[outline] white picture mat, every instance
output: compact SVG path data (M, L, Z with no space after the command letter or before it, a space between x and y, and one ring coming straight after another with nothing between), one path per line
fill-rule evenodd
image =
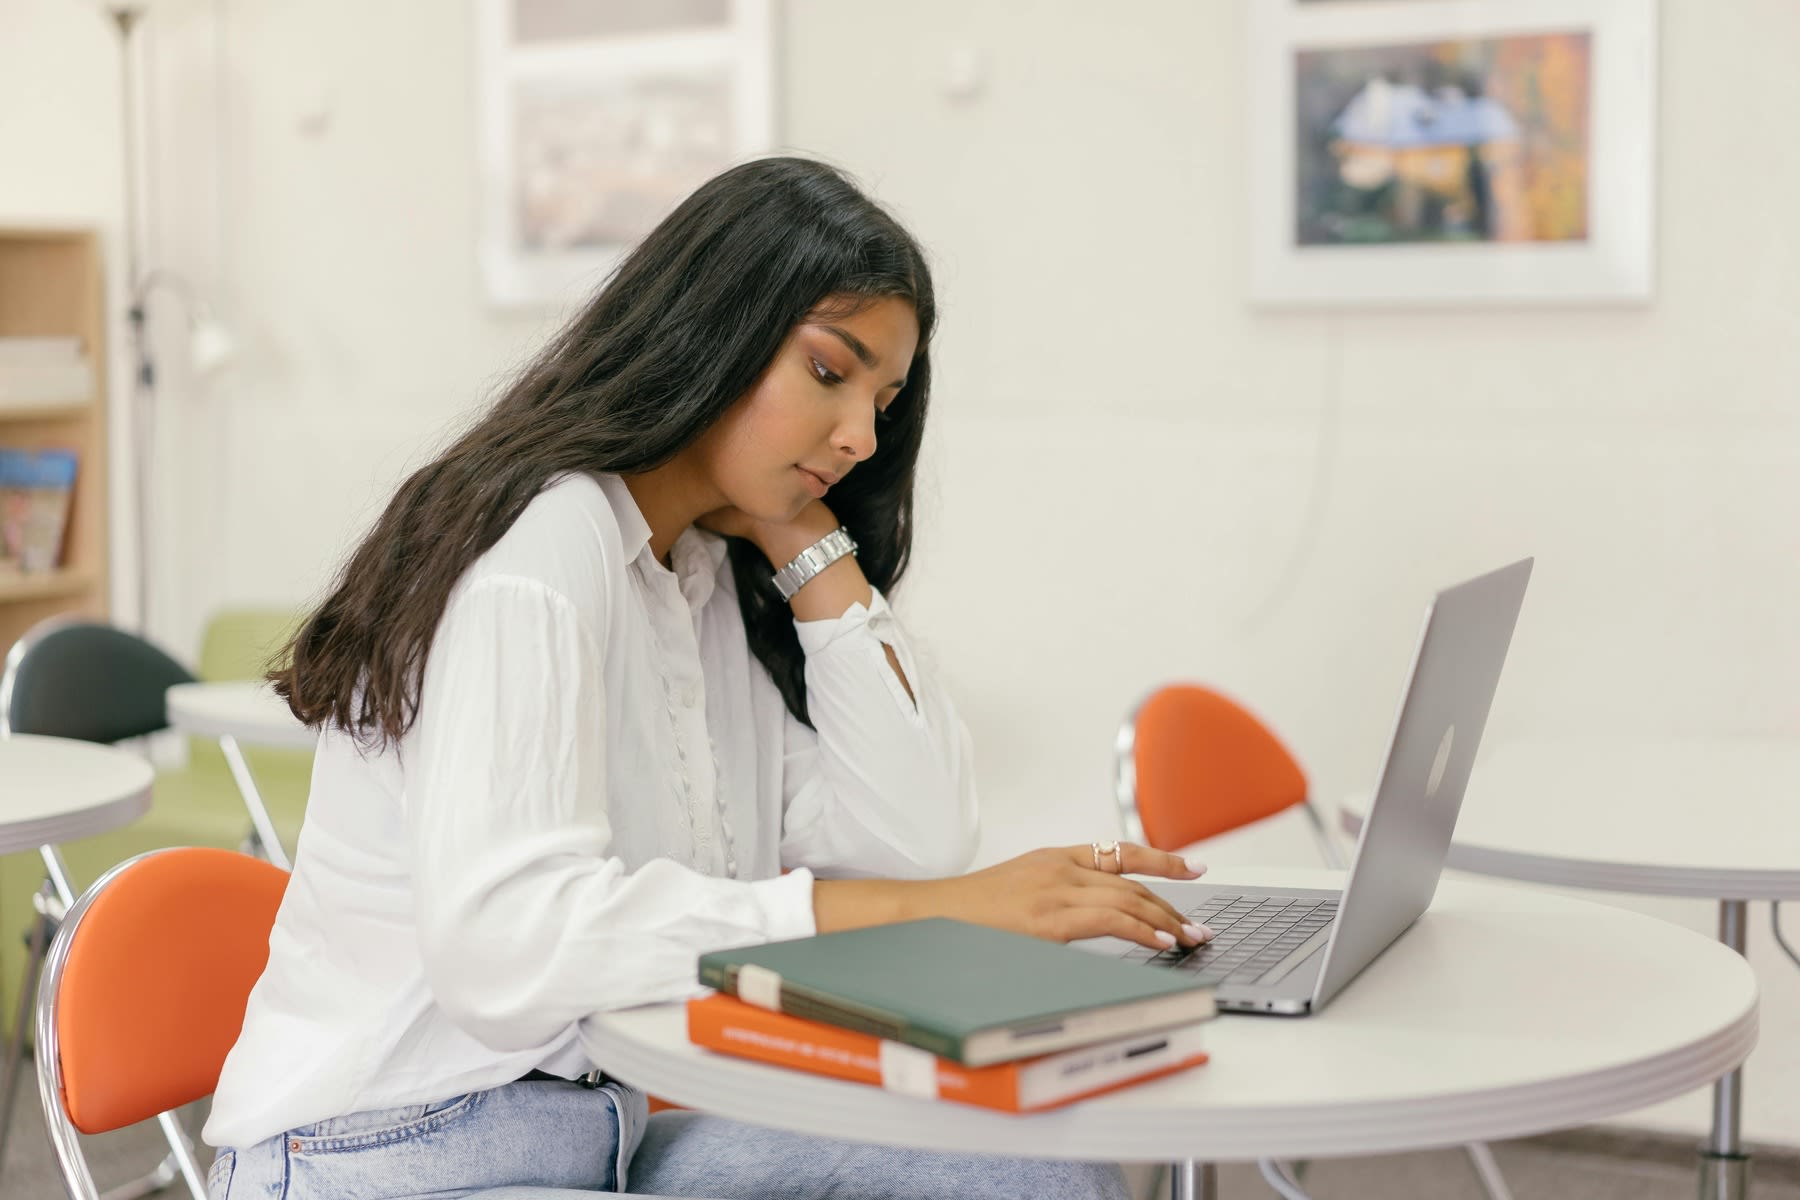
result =
M1644 302L1652 294L1653 268L1657 46L1656 0L1407 0L1294 4L1280 0L1251 0L1249 57L1251 299L1258 305L1322 307L1424 303L1543 302ZM1579 244L1474 243L1379 246L1297 246L1295 53L1305 50L1578 31L1591 32L1589 140L1589 239Z
M479 198L479 265L489 298L500 306L563 306L580 301L617 263L629 245L541 250L525 246L517 211L518 185L514 144L516 85L589 77L611 83L731 66L733 162L764 152L776 141L773 15L770 0L730 0L730 22L721 29L630 34L587 40L520 44L513 41L510 18L512 0L475 0Z

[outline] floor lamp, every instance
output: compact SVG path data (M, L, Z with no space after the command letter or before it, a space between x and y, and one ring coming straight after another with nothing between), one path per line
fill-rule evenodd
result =
M108 0L104 6L119 32L121 55L121 99L124 199L123 229L128 329L132 356L131 405L136 556L135 599L138 630L148 635L152 550L156 415L158 379L153 341L148 328L149 300L158 291L168 291L182 303L186 316L190 365L197 376L204 376L222 365L234 352L233 340L207 304L181 275L166 269L143 270L140 252L146 168L139 144L140 87L137 31L149 5L144 1Z

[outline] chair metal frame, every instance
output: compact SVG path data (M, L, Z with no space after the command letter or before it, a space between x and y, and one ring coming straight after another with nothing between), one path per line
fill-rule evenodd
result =
M1146 704L1170 685L1163 685L1145 694L1129 711L1115 738L1114 786L1116 799L1126 839L1148 845L1137 796L1136 746L1138 721ZM1213 1164L1188 1161L1171 1164L1169 1184L1170 1200L1212 1200L1218 1188ZM1489 1200L1514 1200L1488 1144L1466 1143L1464 1148ZM1323 859L1332 870L1344 870L1348 865L1338 845L1334 842L1310 792L1295 806L1304 812ZM1283 1163L1263 1159L1260 1165L1265 1179L1274 1187L1274 1175L1304 1198L1297 1179Z
M73 1200L108 1200L124 1194L142 1195L165 1188L178 1174L186 1183L194 1200L207 1200L205 1178L191 1144L173 1111L160 1112L156 1119L171 1150L168 1158L157 1172L102 1195L96 1188L79 1143L79 1136L63 1102L63 1076L56 1019L59 990L75 938L86 913L117 877L148 859L178 848L165 848L138 855L111 868L69 908L50 947L38 988L35 1053L39 1094L53 1150L68 1194ZM158 1178L162 1181L141 1191L134 1190Z

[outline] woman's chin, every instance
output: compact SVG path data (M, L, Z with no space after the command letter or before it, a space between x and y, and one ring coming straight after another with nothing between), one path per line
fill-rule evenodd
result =
M812 502L811 497L803 495L798 497L780 497L754 502L735 501L733 506L751 521L761 525L774 526L786 525L798 519Z
M787 525L798 519L813 502L813 497L803 493L797 496L790 496L764 506L764 510L756 514L758 521L770 525Z

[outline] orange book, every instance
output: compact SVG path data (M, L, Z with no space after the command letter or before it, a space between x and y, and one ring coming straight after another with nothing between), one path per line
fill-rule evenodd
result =
M755 1006L721 993L688 1001L688 1033L693 1044L727 1054L865 1084L923 1098L940 1099L1017 1113L1049 1109L1207 1062L1198 1024L1114 1039L1022 1060L971 1068L912 1046Z

